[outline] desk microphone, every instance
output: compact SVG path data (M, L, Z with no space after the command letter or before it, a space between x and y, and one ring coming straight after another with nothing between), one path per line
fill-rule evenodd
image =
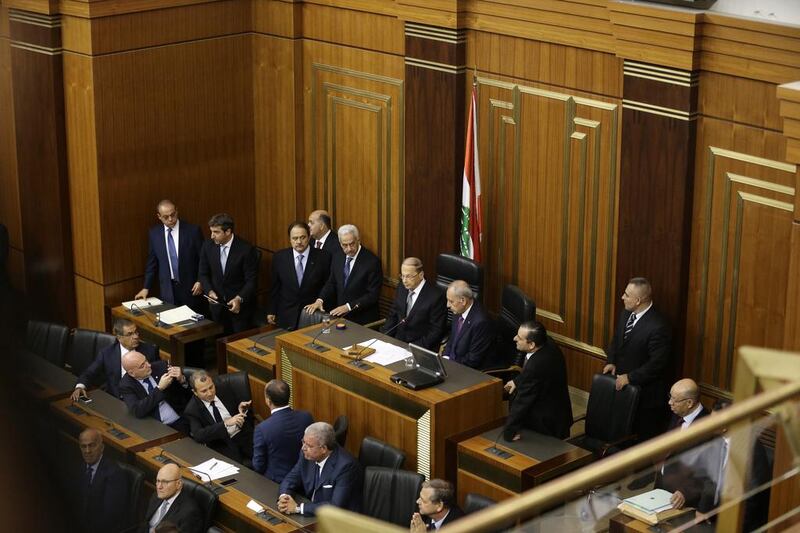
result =
M247 350L258 355L264 355L268 352L262 349L257 347L257 343L261 341L264 338L272 334L274 330L270 330L270 331L266 333L254 338L252 346Z
M133 316L140 316L145 313L144 312L139 305L134 302L132 302L129 310Z
M164 464L168 464L172 463L174 464L178 464L173 458L168 455L162 447L158 447L159 453L153 458L158 462Z
M352 363L357 363L365 356L364 352L373 344L379 339L375 338L369 343L364 346L355 354L355 358ZM406 323L407 317L403 317L397 324L382 334L387 335L393 332L402 325Z
M324 331L326 329L324 325L319 332L314 336L311 342L306 344L305 346L311 348L316 351L321 353L331 350L327 347L316 343L317 340Z
M162 326L163 328L164 324L160 319L160 312L156 312L158 313L155 313L155 318L153 324L153 326L157 328Z
M493 445L485 449L485 451L498 456L504 459L510 458L513 455L501 449L497 448L497 444L501 436L503 435L505 428L501 427L495 439Z

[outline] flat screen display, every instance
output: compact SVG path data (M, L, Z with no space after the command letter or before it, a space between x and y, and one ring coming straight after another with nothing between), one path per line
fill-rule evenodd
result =
M413 344L409 344L413 356L416 362L419 367L437 375L441 377L446 377L447 375L441 356L437 353L417 345Z

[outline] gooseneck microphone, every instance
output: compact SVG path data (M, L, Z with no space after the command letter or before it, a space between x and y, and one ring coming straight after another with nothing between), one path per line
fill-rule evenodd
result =
M360 361L364 356L364 352L378 340L377 337L370 342L361 348L357 353L355 357L354 362ZM382 334L389 336L388 335L393 332L403 324L405 324L407 317L403 317L398 323L391 328Z
M144 314L144 312L139 305L134 302L135 303L131 303L130 310L131 314L134 316L139 316L143 314Z
M322 325L319 331L313 338L311 342L306 344L305 346L314 350L321 353L331 350L327 347L319 344L318 345L317 340L320 336L325 330L325 325Z

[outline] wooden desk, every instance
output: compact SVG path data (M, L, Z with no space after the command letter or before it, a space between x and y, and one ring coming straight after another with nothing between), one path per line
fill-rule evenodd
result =
M276 508L279 485L259 474L188 438L184 438L164 445L137 453L136 460L139 464L143 465L150 475L149 480L153 482L156 472L168 461L173 461L181 466L183 477L198 481L197 476L185 467L199 464L213 457L236 465L241 469L238 474L218 480L223 481L233 478L237 480L234 484L223 487L216 482L212 483L219 497L219 505L213 521L219 525L236 532L255 531L271 531L284 533L301 530L314 524L316 518L297 515L282 515ZM272 524L245 507L251 499L256 501L262 506L269 517L280 519L280 522Z
M642 521L618 512L619 513L609 518L609 533L649 533L658 532L665 533L677 529L681 531L687 531L691 533L702 533L714 531L714 527L704 523L686 527L686 523L695 520L695 512L691 512L653 526Z
M276 376L275 340L277 336L287 332L285 330L269 325L264 327L223 338L218 340L218 369L220 373L243 371L247 371L249 377L253 409L257 417L262 420L268 417L270 413L265 401L264 394L265 384Z
M77 379L74 375L43 358L31 353L26 353L19 358L23 373L22 387L24 391L38 401L46 402L65 397L70 395L74 389Z
M50 407L66 425L68 432L75 437L84 429L92 427L100 431L106 444L114 449L120 459L128 460L128 456L145 449L182 437L181 433L151 417L140 419L129 413L126 404L101 390L94 390L89 393L92 402L87 404L79 402L74 404L69 397L53 402Z
M187 344L193 342L220 335L223 330L222 325L206 319L199 322L158 326L154 325L155 313L175 308L172 304L165 303L161 305L145 308L143 313L136 315L122 305L112 308L112 316L116 318L125 318L134 322L139 327L141 338L156 345L162 350L170 354L171 358L171 364L178 366L185 366L185 352Z
M292 386L292 407L312 412L315 420L332 422L341 414L349 416L349 426L346 447L353 455L357 455L363 437L369 435L389 443L406 452L405 469L415 470L428 478L445 476L445 438L496 419L502 415L502 383L497 379L459 364L445 361L448 379L440 385L419 391L410 390L390 381L390 375L406 369L402 361L386 367L373 364L366 371L354 366L344 357L341 348L376 337L399 346L408 346L373 330L348 321L345 331L332 330L330 334L320 335L318 342L332 349L321 353L306 346L323 326L317 325L276 337L277 374Z
M457 488L459 502L463 504L464 496L471 492L479 493L497 501L516 495L549 480L592 462L592 453L558 439L526 430L521 430L522 440L508 444L502 438L502 426L467 439L458 444L458 454ZM511 457L503 458L486 450L493 446L511 454Z

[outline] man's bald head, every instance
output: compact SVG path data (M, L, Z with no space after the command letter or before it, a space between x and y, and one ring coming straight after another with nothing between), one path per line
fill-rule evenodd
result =
M332 221L330 214L325 210L313 210L310 215L308 221L311 237L315 239L319 239L327 233L331 229Z
M157 497L162 500L169 499L180 491L182 487L182 482L180 470L177 464L171 463L162 467L158 472L156 479L156 489Z
M96 429L92 428L88 428L81 432L78 439L80 450L84 460L87 465L93 465L99 461L103 454L104 446L101 433Z
M151 375L151 367L145 356L141 353L136 351L132 351L125 354L122 358L121 364L126 373L135 379L143 379Z
M693 379L686 378L678 381L674 384L670 390L669 406L675 415L682 418L689 414L696 409L699 404L700 398L700 393L698 385Z

